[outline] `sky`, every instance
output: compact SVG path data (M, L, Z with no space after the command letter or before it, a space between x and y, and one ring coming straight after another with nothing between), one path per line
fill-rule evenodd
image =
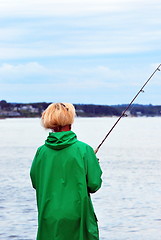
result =
M67 102L85 104L99 104L103 105L126 104L130 102L135 95L161 62L161 0L44 0L0 0L0 100L5 100L8 102L20 102L24 103L39 102ZM161 105L161 72L157 71L145 88L145 92L140 94L134 103L145 104Z

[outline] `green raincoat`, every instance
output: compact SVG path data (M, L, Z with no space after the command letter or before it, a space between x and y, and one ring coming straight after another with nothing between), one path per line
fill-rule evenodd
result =
M90 196L90 193L96 192L101 186L101 176L102 172L97 159L93 150L90 146L77 140L75 133L71 131L63 132L50 133L44 145L38 148L37 152L33 161L30 173L33 187L36 189L37 204L38 210L38 225L37 240L99 240L97 220L94 211Z

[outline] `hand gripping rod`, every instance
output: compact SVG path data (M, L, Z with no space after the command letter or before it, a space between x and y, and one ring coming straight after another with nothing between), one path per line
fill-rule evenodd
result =
M160 71L161 64L159 64L159 65L151 75L141 88L137 93L130 103L129 104L122 113L115 123L110 130L106 135L102 141L98 146L95 151L95 153L97 153L99 149L105 141L109 135L121 119L121 118L127 114L125 114L126 112L138 96L141 92L144 92L143 88L144 90L144 88L154 75L157 71Z

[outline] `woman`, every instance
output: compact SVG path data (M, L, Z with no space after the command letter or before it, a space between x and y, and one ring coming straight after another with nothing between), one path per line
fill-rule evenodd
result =
M99 240L97 220L95 215L90 197L90 193L96 192L101 186L101 176L102 172L97 159L93 150L90 146L82 142L78 141L75 133L71 131L71 124L73 123L75 115L75 110L73 104L53 103L42 113L42 123L45 128L52 130L47 138L44 145L38 148L37 152L33 161L30 173L33 187L36 189L37 204L38 210L38 225L37 240Z

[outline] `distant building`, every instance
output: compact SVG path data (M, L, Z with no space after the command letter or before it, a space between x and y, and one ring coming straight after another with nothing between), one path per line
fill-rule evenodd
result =
M18 117L22 115L18 112L12 111L0 111L0 116L5 117Z
M139 116L143 116L142 112L141 111L137 111L136 114L136 116L141 117Z
M124 115L126 117L132 116L132 115L130 111L131 110L127 110ZM123 113L123 112L122 111L122 113Z
M22 106L18 109L21 111L27 111L31 113L39 113L39 109L37 108L35 108L31 105L25 105L23 106Z

